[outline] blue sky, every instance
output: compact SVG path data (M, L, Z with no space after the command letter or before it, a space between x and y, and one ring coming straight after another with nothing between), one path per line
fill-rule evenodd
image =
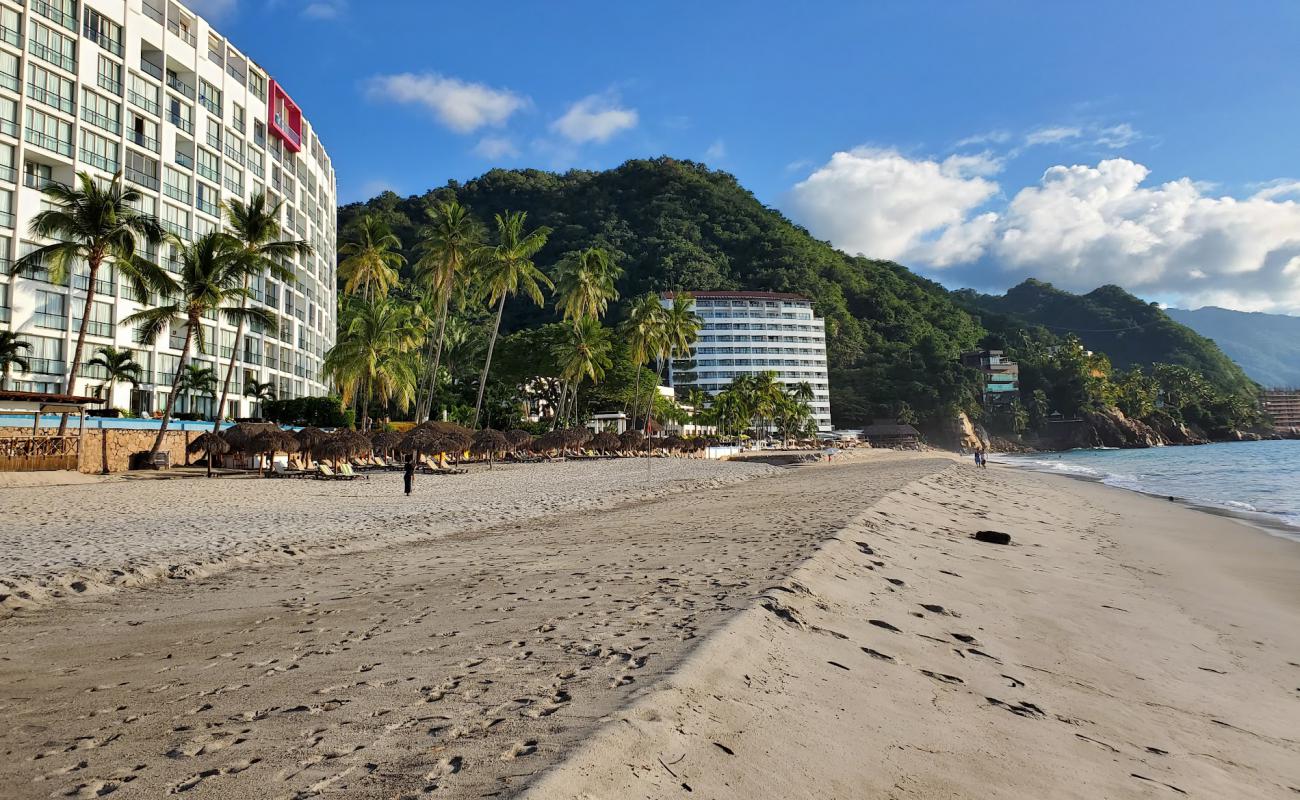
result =
M343 201L363 199L386 187L407 195L496 167L605 168L632 157L664 154L700 160L733 173L759 197L849 252L896 259L949 284L999 288L1032 274L1078 290L1116 281L1155 301L1300 311L1300 171L1294 156L1300 121L1300 5L1292 3L1180 3L920 2L791 4L787 2L598 2L481 4L399 0L206 0L192 4L286 85L313 122L335 161Z

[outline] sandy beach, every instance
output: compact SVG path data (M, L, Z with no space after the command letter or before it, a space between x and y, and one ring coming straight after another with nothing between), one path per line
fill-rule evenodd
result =
M112 482L64 487L4 489L3 581L44 589L0 622L0 782L7 797L305 798L309 797L794 798L1296 797L1300 792L1300 547L1223 518L1098 485L999 467L981 471L943 456L870 452L857 458L791 469L665 461L661 483L637 484L629 471L604 477L584 469L644 470L644 462L542 465L470 475L452 491L409 509L360 485L277 485L269 494L222 481ZM976 542L969 534L989 528L1011 534L1010 546ZM164 580L148 572L157 566L208 563L221 569L182 569ZM109 576L80 592L65 588L72 574ZM115 569L138 577L113 583Z

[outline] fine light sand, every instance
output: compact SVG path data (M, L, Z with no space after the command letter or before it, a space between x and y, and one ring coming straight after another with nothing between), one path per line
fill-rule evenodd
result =
M770 466L677 459L630 460L574 461L523 465L472 466L468 475L417 475L414 496L404 497L401 472L375 472L366 481L332 482L307 479L156 479L104 478L63 473L73 485L51 486L47 478L0 490L0 619L12 610L46 604L60 598L168 579L203 577L235 566L292 561L321 552L346 552L420 540L512 522L600 509L674 493L731 484L775 472ZM39 478L55 473L26 473Z
M1111 488L1025 472L960 466L920 481L879 503L694 653L685 665L608 725L525 795L531 800L702 796L716 798L1292 798L1300 796L1300 547L1228 520ZM1013 546L986 545L967 537L980 528L1012 533Z
M865 453L835 463L780 470L712 464L710 482L745 481L642 500L626 494L617 508L578 505L464 529L412 513L386 529L446 524L441 530L331 555L309 553L253 562L202 579L169 581L16 612L0 626L0 793L2 797L389 798L445 797L618 798L1294 798L1300 795L1300 547L1230 521L1160 501L1066 479L913 454ZM209 537L276 515L347 523L350 506L295 486L273 499L249 494L233 507L206 494L222 482L176 481L222 520ZM163 526L180 514L155 498L119 509L98 493L117 486L69 487L100 507L98 528ZM354 499L356 520L390 520L400 504ZM975 542L968 534L984 528L1012 534L1010 547ZM515 504L503 483L466 504ZM554 471L551 491L583 494ZM188 546L210 547L198 520Z

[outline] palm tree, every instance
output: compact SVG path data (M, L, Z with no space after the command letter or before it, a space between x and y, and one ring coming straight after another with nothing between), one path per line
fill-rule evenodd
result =
M339 274L345 281L344 291L348 294L355 294L360 290L367 301L386 296L399 279L398 269L407 262L400 252L401 244L399 239L379 217L371 215L361 217L356 230L356 239L342 245L339 249L340 261L338 267Z
M540 307L544 302L542 287L553 288L551 280L533 264L532 258L545 245L551 230L544 226L527 233L524 229L526 212L507 212L495 215L497 245L481 247L476 253L476 259L482 266L484 284L489 304L497 304L497 312L483 370L480 378L472 428L477 428L494 349L500 326L506 299L522 291Z
M705 408L709 400L708 394L697 386L691 386L686 392L685 398L687 403L693 410L691 417L691 421L698 425L705 411Z
M395 399L402 408L408 407L414 395L417 370L412 355L419 342L418 330L409 325L409 309L385 297L370 303L355 303L347 309L347 322L341 327L336 344L326 353L324 367L339 388L345 401L355 404L359 395L361 413L360 422L361 430L369 429L369 400L373 393L385 404Z
M134 386L139 384L142 374L142 366L134 360L133 355L129 350L120 350L112 346L102 346L97 348L95 357L87 363L89 367L101 367L106 374L107 395L104 399L104 404L107 408L111 404L116 382L120 380L126 380Z
M612 345L608 329L604 328L597 319L587 317L579 321L553 349L553 354L560 366L562 379L573 386L572 406L575 425L577 421L577 394L580 383L586 378L598 384L612 363L610 356ZM562 402L559 414L564 411Z
M560 311L564 319L573 323L575 333L586 320L592 319L597 320L604 315L609 303L617 299L618 294L614 284L623 271L614 264L606 251L599 248L589 248L583 251L569 255L559 263L556 273L556 309ZM563 413L570 382L565 381L562 386L558 413L556 417L557 424ZM576 395L577 387L574 383L573 390Z
M272 401L276 399L276 391L274 382L270 381L264 382L260 382L253 380L246 384L243 395L252 399L256 402L259 417L263 415L265 401Z
M247 262L244 288L248 289L249 280L259 274L268 274L288 284L294 280L294 272L283 264L283 260L312 254L313 248L307 242L300 240L281 240L282 232L278 220L283 202L269 205L265 192L258 192L246 203L235 198L225 204L225 214L231 237L237 241ZM242 318L238 324L229 363L222 384L220 397L214 417L213 433L219 431L236 365L240 355L244 324ZM246 307L247 300L245 296L241 306Z
M84 261L89 269L85 298L85 310L72 353L64 392L72 395L89 326L99 272L107 263L141 298L174 290L175 284L166 271L138 255L140 239L153 247L167 238L160 221L135 209L143 196L138 190L124 185L120 172L106 185L99 184L87 173L81 172L76 187L52 183L42 191L52 207L37 213L29 225L31 236L57 240L27 254L13 264L13 275L22 275L45 269L54 283L63 283L78 263ZM60 420L59 435L66 434L67 414Z
M185 409L193 414L192 394L211 396L215 394L216 380L216 371L211 367L191 363L183 366L176 382L176 389L185 401Z
M434 298L438 306L438 332L433 348L432 364L422 406L417 406L417 423L428 419L432 410L433 397L436 392L447 319L449 302L472 265L472 256L481 247L483 236L482 226L469 215L468 209L453 199L436 205L427 211L432 222L421 232L418 248L422 254L416 264L416 279Z
M18 334L11 331L0 331L0 389L2 389L8 381L11 369L16 367L23 372L30 372L30 364L28 358L23 354L32 349L32 344L20 338Z
M636 298L632 303L623 325L623 332L629 347L629 354L636 368L636 382L631 404L631 420L635 419L641 398L640 393L642 367L662 350L663 320L664 310L657 295L649 292Z
M204 345L201 320L204 315L219 313L236 326L241 319L259 322L268 326L272 324L272 315L264 309L248 307L245 302L250 295L244 284L251 267L238 244L230 236L210 232L180 250L181 270L179 285L164 304L138 312L124 319L122 323L138 325L138 339L143 344L152 344L164 330L184 325L185 335L179 362L184 366L196 339L201 350ZM159 431L150 452L150 460L160 450L166 434L184 371L177 369L163 414Z

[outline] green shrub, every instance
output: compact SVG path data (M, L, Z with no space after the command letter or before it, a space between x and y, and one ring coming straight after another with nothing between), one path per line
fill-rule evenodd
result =
M354 411L344 409L341 399L336 396L320 396L266 401L262 404L264 418L282 424L328 428L349 428L354 426L355 416Z

